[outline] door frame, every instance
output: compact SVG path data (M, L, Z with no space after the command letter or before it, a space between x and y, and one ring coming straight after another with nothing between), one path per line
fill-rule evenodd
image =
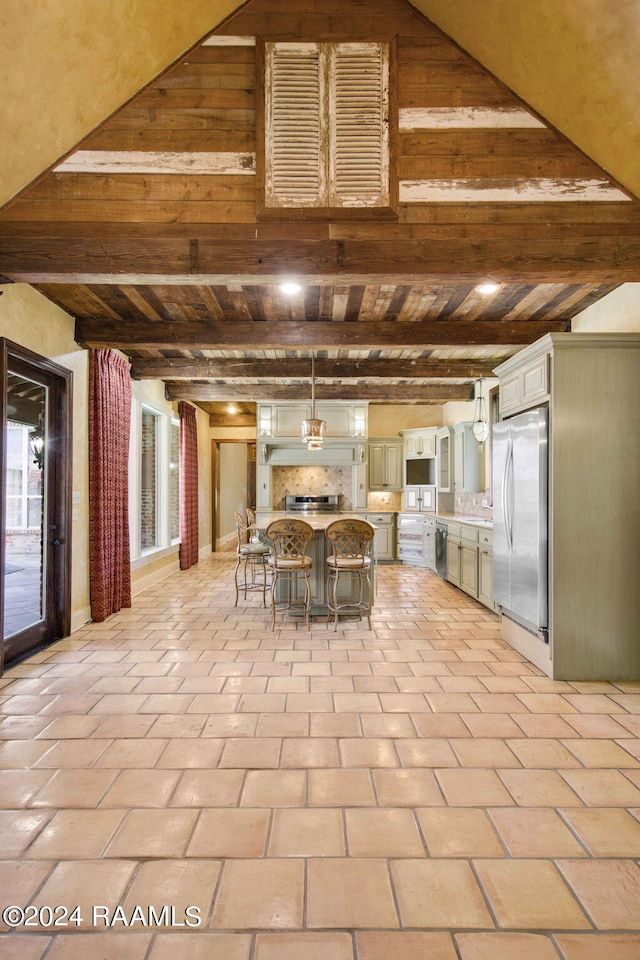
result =
M0 577L4 576L5 558L6 433L8 374L10 367L14 365L25 371L19 375L32 376L36 382L39 374L47 381L44 385L51 391L47 418L46 485L42 492L52 513L46 518L49 525L55 524L55 533L44 529L42 534L55 549L48 552L47 579L51 588L47 593L45 615L51 626L43 642L23 654L30 654L40 647L48 645L70 634L71 616L71 532L72 510L72 399L73 375L71 371L5 338L0 336ZM0 675L4 667L5 646L4 633L4 605L0 603ZM20 652L15 659L22 658Z

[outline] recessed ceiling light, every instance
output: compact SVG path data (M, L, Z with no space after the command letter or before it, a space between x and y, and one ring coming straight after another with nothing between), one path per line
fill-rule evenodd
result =
M500 288L500 284L492 282L487 282L479 285L475 287L476 291L482 294L487 295L497 292Z
M227 405L227 412L232 415L236 414L238 411L238 409L236 405L232 403L231 403Z
M294 282L286 282L279 286L280 291L287 295L293 296L300 292L302 288L300 285Z

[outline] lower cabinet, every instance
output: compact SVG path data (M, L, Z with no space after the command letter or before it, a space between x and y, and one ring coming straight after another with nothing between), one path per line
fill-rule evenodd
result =
M374 540L375 556L378 561L390 561L395 559L395 552L394 548L395 542L395 516L392 512L382 514L367 514L365 519L378 527Z
M447 580L467 593L491 609L495 609L492 592L492 531L480 529L470 524L449 523L447 542Z

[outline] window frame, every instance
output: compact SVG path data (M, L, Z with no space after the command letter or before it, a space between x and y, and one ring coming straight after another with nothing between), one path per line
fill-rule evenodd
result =
M267 91L266 87L267 67L267 43L272 44L291 42L290 38L256 38L257 91L256 118L257 150L256 158L257 188L257 220L294 220L309 221L351 220L398 221L398 190L399 180L398 157L398 111L397 94L398 84L396 42L396 36L383 37L328 41L324 40L299 38L295 43L302 45L309 43L335 48L348 43L357 44L374 43L387 46L388 94L387 153L388 187L388 204L379 206L357 205L305 205L301 206L291 205L268 206L266 200L267 168L266 133L267 125Z

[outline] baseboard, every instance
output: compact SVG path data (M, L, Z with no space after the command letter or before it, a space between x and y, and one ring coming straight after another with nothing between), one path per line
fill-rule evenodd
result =
M141 576L137 576L132 582L132 597L138 595L145 590L155 585L175 573L179 572L179 561L177 553L167 564L152 570L148 574Z
M198 554L199 560L203 560L207 558L212 552L212 546L213 545L209 544L204 547L201 547Z
M501 636L503 640L524 656L532 663L540 669L544 671L547 676L552 677L553 671L553 663L551 658L549 645L506 616L501 615Z
M81 629L92 620L91 613L91 607L89 606L71 614L70 627L70 635Z
M216 539L216 550L219 550L223 548L228 544L236 540L237 534L234 532L221 537Z

